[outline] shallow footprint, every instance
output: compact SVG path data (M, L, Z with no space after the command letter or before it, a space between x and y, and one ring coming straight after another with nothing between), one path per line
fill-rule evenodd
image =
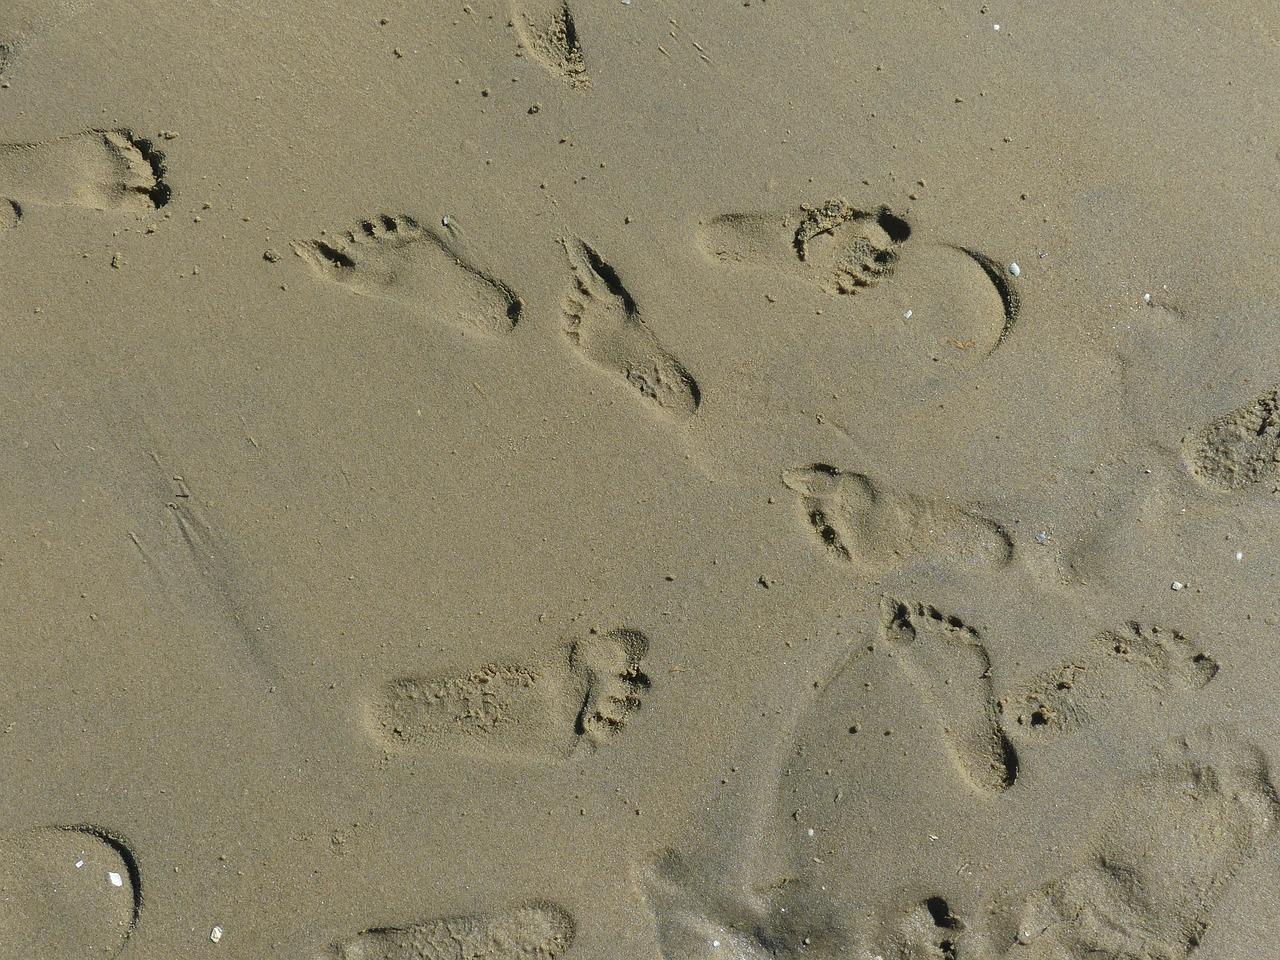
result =
M513 22L524 45L548 71L577 89L591 86L573 14L567 0L513 0Z
M978 633L955 616L946 616L932 606L884 598L881 602L881 636L890 644L916 688L942 722L952 752L967 780L977 789L994 794L1012 787L1017 777L1017 754L1001 729L1000 716L991 676L991 661Z
M720 261L778 270L815 282L830 294L854 294L892 276L902 244L912 235L908 223L884 206L874 210L859 209L843 199L832 199L819 204L778 211L717 215L701 228L700 244L709 255Z
M495 334L509 332L519 323L524 302L504 283L468 261L440 234L409 216L382 215L365 220L338 239L318 239L293 243L294 250L320 278L340 284L355 293L401 302L433 318Z
M1244 406L1224 415L1208 426L1184 439L1184 449L1191 473L1208 485L1222 489L1235 490L1261 483L1269 484L1272 492L1280 492L1280 387L1276 387Z
M884 570L913 559L922 562L946 561L973 568L1000 568L1012 561L1013 542L1001 525L977 513L890 488L862 473L846 472L825 463L784 471L783 482L798 495L806 521L832 558Z
M1149 773L1132 784L1115 803L1086 866L1043 887L1026 899L1008 960L1052 960L1093 957L1132 960L1181 960L1194 952L1209 924L1213 911L1235 874L1273 833L1280 808L1264 756L1254 745L1228 731L1204 729L1168 744Z
M552 960L565 954L573 943L576 926L572 916L557 904L543 902L528 904L503 913L438 919L402 927L371 928L327 947L316 960L480 960Z
M400 678L387 684L368 706L369 727L374 738L389 750L421 752L476 750L506 755L567 756L581 741L597 747L607 744L623 729L629 717L637 711L650 682L641 667L649 642L641 632L624 628L590 636L569 646L560 658L545 666L487 665L466 676Z
M584 356L594 364L623 378L654 406L675 419L687 420L695 414L701 402L701 393L698 384L679 362L664 349L646 325L634 300L623 285L616 271L586 242L577 240L563 242L574 276L574 287L564 301L565 334Z
M0 198L5 198L16 213L20 214L22 204L83 207L100 210L124 210L145 211L164 206L172 194L164 176L165 168L162 154L149 141L123 129L88 131L77 135L29 144L0 144Z
M0 877L0 960L30 960L41 957L73 960L114 957L120 952L135 927L141 903L141 890L134 857L122 843L103 831L87 827L55 827L32 830L18 835L0 838L0 854L6 867Z
M1155 692L1188 693L1204 688L1216 676L1219 663L1177 631L1130 621L1095 637L1081 653L1035 684L1017 707L1016 722L1024 731L1036 735L1069 731L1092 721L1105 708L1147 701Z

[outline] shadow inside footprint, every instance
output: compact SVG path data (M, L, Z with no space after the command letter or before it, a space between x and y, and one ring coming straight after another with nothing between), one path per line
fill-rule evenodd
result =
M701 392L697 383L680 362L665 350L643 320L636 302L623 284L617 272L585 241L563 242L574 276L574 286L564 302L565 334L584 357L596 366L620 377L652 406L675 420L689 420L697 411L701 402Z
M120 953L137 925L142 903L142 891L137 864L129 848L111 833L92 826L42 828L0 838L0 853L6 865L0 880L0 957L4 960L30 960L36 956L72 960L113 957Z
M382 215L365 220L336 240L318 239L293 243L294 250L320 278L337 283L358 294L396 301L410 306L430 318L495 334L510 332L519 323L524 303L506 284L471 263L443 235L408 216Z
M371 928L327 947L315 960L433 960L447 958L455 960L552 960L565 954L573 943L576 927L573 917L556 903L535 902L501 913L435 919L407 926Z
M468 675L396 679L385 685L368 706L369 728L375 740L389 750L420 752L476 750L498 756L566 757L583 741L593 747L603 747L621 732L629 718L641 708L641 698L651 683L641 667L649 642L640 631L622 628L604 633L595 633L566 647L555 661L543 666L487 665Z

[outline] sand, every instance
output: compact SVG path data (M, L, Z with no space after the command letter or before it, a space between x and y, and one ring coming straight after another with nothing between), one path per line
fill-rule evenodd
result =
M174 4L13 0L0 7L0 389L0 599L7 660L0 674L0 960L209 957L357 960L1250 960L1273 955L1280 872L1278 831L1280 434L1275 109L1280 21L1245 5L937 3L627 0Z

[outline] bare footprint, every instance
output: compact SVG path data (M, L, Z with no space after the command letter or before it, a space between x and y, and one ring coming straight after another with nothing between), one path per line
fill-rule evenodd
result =
M539 902L524 905L503 913L436 919L402 927L371 928L327 947L316 960L479 960L552 960L567 953L574 939L576 928L573 916L555 903Z
M991 955L984 940L960 917L956 915L945 897L935 895L928 897L881 921L879 930L864 951L864 956L881 960L990 960Z
M409 216L382 215L361 221L356 228L335 239L323 238L293 243L294 250L320 278L339 284L358 294L401 302L435 319L496 334L509 332L519 323L524 302L504 283L468 261L445 237Z
M573 14L567 0L513 0L513 21L523 44L548 71L577 89L591 86Z
M798 495L803 515L832 558L883 570L911 560L926 562L945 561L972 568L1001 568L1010 562L1013 555L1012 540L1001 525L973 511L891 489L862 473L846 472L825 463L784 471L783 482Z
M1205 729L1167 745L1150 772L1135 782L1112 806L1087 865L1043 887L1026 899L1008 960L1059 960L1063 958L1122 958L1126 960L1183 960L1195 951L1210 923L1212 912L1240 867L1273 835L1279 804L1264 757L1256 747L1229 731Z
M164 206L170 200L171 190L164 178L165 168L162 155L149 141L122 129L92 131L57 139L29 144L0 144L0 194L13 210L3 217L15 224L23 205L73 206L101 210L145 211Z
M777 270L815 282L830 294L854 294L892 276L901 245L912 235L907 222L883 206L875 210L863 210L842 199L831 199L820 204L779 211L717 215L702 227L700 239L703 250L719 261Z
M967 781L982 792L999 793L1011 788L1017 777L1018 755L1004 734L992 680L990 658L978 632L956 617L945 615L932 606L884 598L881 602L881 636L888 642L921 695L941 721L950 749Z
M687 420L695 414L701 402L700 387L681 363L665 350L646 325L634 300L623 285L616 271L586 242L577 240L563 242L574 276L574 288L566 298L564 309L566 335L584 357L600 368L620 376L654 406L674 419Z
M1191 473L1208 485L1222 489L1235 490L1262 483L1269 484L1272 493L1280 492L1280 386L1255 399L1249 404L1226 414L1205 428L1184 439L1184 450Z
M421 752L476 750L505 755L566 756L582 741L599 748L612 740L641 705L641 696L650 685L641 665L648 648L648 639L638 631L622 628L602 634L595 633L569 647L560 658L545 666L487 665L466 676L407 678L394 680L381 689L368 708L369 727L374 739L390 750Z
M92 826L42 828L0 838L0 854L6 867L0 875L0 960L30 960L41 957L75 960L110 958L120 953L136 925L141 905L141 889L136 863L126 845L108 833Z
M1176 630L1127 622L1094 638L1079 655L1036 683L1016 707L1016 723L1026 732L1036 735L1069 731L1092 721L1098 714L1124 704L1147 702L1155 693L1191 693L1211 683L1219 668L1217 662Z

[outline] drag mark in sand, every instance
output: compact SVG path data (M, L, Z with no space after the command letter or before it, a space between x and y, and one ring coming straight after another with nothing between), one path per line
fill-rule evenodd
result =
M518 325L525 304L508 285L467 260L448 238L410 216L382 215L366 219L339 237L295 242L293 248L319 278L341 285L353 293L400 302L432 319L492 334L508 333Z
M574 285L564 301L564 333L583 357L596 366L621 378L652 406L674 419L683 421L693 417L702 402L700 386L678 360L666 351L644 321L635 301L623 284L617 272L585 240L563 241L574 277Z
M393 680L380 689L366 709L372 737L390 751L424 752L474 750L501 755L566 756L582 742L598 748L612 741L641 706L642 696L651 684L641 665L648 650L648 639L639 631L623 628L601 634L595 633L568 646L557 659L544 666L489 664L463 676L409 677Z

